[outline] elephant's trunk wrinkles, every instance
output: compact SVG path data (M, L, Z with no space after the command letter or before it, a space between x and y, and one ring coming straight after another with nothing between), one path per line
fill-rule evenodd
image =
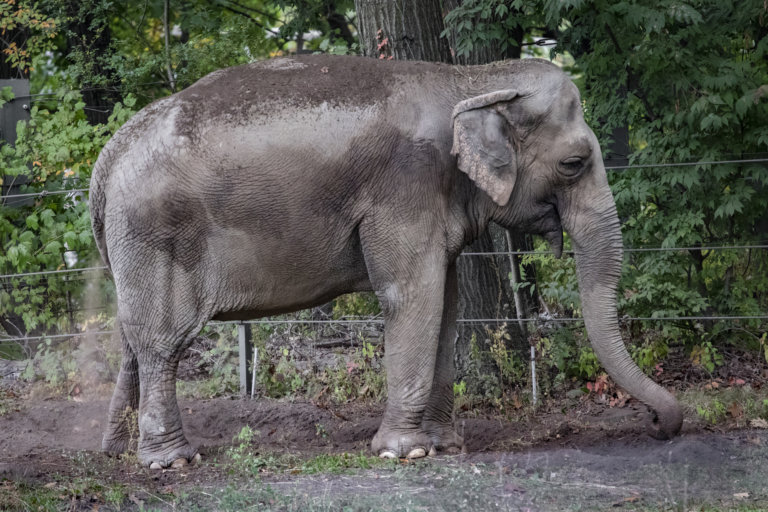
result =
M682 426L682 411L676 399L666 390L657 384L642 372L629 355L621 337L617 317L616 292L622 265L622 240L618 217L612 197L609 192L576 209L581 213L574 216L566 227L572 238L576 256L577 271L582 302L582 310L588 334L597 357L610 376L630 394L655 410L657 416L650 427L650 434L657 439L667 439L677 434Z

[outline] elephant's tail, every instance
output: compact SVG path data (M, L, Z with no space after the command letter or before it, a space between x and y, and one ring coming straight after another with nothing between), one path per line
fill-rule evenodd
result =
M89 207L93 231L96 245L106 266L111 269L110 263L107 250L104 221L106 204L106 198L104 187L107 177L107 169L104 163L104 155L102 154L97 161L93 170L90 182Z

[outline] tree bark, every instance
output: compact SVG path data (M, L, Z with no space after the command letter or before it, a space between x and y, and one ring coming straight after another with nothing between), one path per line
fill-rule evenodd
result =
M383 59L410 60L417 60L452 63L447 41L439 36L444 28L440 0L355 0L361 44L365 56Z

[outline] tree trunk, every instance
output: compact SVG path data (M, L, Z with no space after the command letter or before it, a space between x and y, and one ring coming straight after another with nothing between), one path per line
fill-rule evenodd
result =
M361 44L365 56L383 59L418 60L451 63L451 57L447 41L439 36L444 28L440 0L355 0Z

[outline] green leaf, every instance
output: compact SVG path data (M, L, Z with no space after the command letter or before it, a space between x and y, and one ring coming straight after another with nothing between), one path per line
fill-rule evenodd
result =
M27 217L25 221L27 227L33 230L37 230L39 228L37 214L33 213Z
M63 246L60 242L56 240L52 240L46 244L44 248L44 252L48 253L57 254L61 252L63 248Z

